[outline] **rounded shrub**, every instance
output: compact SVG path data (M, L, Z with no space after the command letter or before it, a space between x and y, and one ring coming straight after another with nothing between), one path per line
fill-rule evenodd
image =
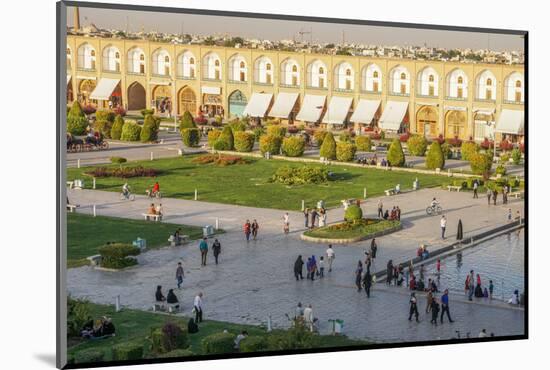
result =
M372 141L370 136L366 135L362 136L360 136L356 137L355 142L358 151L371 152L372 150Z
M135 360L139 360L143 358L143 343L122 343L112 347L112 360L114 361Z
M273 155L278 155L280 152L282 143L282 139L280 136L268 135L264 135L260 137L260 150L262 154L264 154L268 152L272 154Z
M145 117L141 132L140 133L140 142L149 142L156 141L158 136L158 127L157 122L152 115L147 115Z
M197 128L197 126L195 122L193 117L189 111L185 111L185 112L181 118L179 127L181 131L182 130L186 128Z
M110 138L111 136L112 123L110 121L104 120L96 120L93 125L94 129L95 130L101 133L101 135L105 137L106 138Z
M198 128L185 128L180 131L180 132L182 140L185 146L190 147L195 147L199 144L200 140L200 133Z
M137 264L136 256L140 254L140 249L130 244L116 243L105 245L99 248L99 253L102 257L101 266L108 268L119 269L135 265Z
M336 156L338 161L347 162L349 162L353 160L355 156L356 150L356 145L350 142L339 142L338 144L337 142L336 152Z
M344 133L340 134L338 138L340 142L350 142L352 141L351 136L349 132L342 132Z
M266 338L261 336L248 336L240 342L239 347L240 352L245 352L245 353L262 351L267 349L268 345Z
M110 159L111 163L115 164L119 164L126 163L127 161L127 159L123 157L113 156L114 157L110 157Z
M113 111L109 110L99 110L95 112L96 121L104 120L113 123L115 118L115 114Z
M120 140L123 126L124 124L124 120L121 115L117 115L114 120L114 122L111 128L110 138L117 140Z
M284 126L278 125L271 125L267 126L267 134L270 135L276 136L283 137L286 135L286 129Z
M445 163L445 158L441 146L438 141L434 141L430 146L426 158L426 168L434 170L438 168L443 170Z
M140 110L141 115L144 117L147 115L153 115L154 113L154 109L144 109Z
M363 215L363 213L361 207L357 205L349 205L345 213L344 219L349 222L355 222L362 219Z
M471 169L474 174L478 175L482 175L485 179L489 178L492 166L492 154L488 152L486 153L477 152L472 154L469 161Z
M190 350L188 349L178 349L169 352L157 355L157 358L167 358L184 357L196 355Z
M67 115L67 132L73 135L83 135L86 133L86 129L89 123L79 103L75 101L72 106Z
M323 140L323 142L320 148L320 156L327 159L332 160L336 159L336 143L333 135L331 132L327 132Z
M471 155L478 152L479 150L479 145L472 141L464 141L461 145L461 156L463 160L470 161Z
M238 132L246 131L247 127L247 125L245 121L239 120L233 120L229 125L231 128L234 135L237 131Z
M424 136L418 135L413 135L408 138L407 143L408 150L411 155L416 156L424 156L426 152L428 146L428 142L426 138Z
M140 140L141 128L136 122L132 121L125 121L125 122L122 128L121 135L120 139L124 141L138 141Z
M217 140L221 134L222 131L217 129L215 129L208 132L208 145L210 148L214 148L214 145Z
M518 149L516 148L511 151L511 156L512 160L515 165L519 165L521 161L521 151Z
M189 347L189 338L187 329L180 327L177 323L167 322L160 328L151 329L151 333L149 338L152 352L158 354L168 353L177 350L185 349Z
M229 151L234 149L234 137L232 129L228 126L225 126L222 131L214 146L214 149L219 150L224 150Z
M505 176L507 172L506 168L501 164L496 167L495 172L498 175Z
M292 136L283 139L281 150L284 155L288 157L299 157L303 155L305 150L305 138L298 136Z
M230 353L234 352L234 335L230 333L225 333L221 332L223 333L218 333L209 335L202 339L202 348L204 354L219 354Z
M387 159L391 166L400 167L404 165L405 163L405 156L400 142L399 139L394 139L390 146L388 150L387 157Z
M234 146L236 151L241 152L252 152L255 140L254 134L250 132L240 131L234 131Z
M105 352L99 349L91 348L76 352L74 356L75 363L80 364L91 363L95 363L104 361Z
M326 131L322 130L316 130L313 135L314 138L320 147L321 146L325 137L327 133Z

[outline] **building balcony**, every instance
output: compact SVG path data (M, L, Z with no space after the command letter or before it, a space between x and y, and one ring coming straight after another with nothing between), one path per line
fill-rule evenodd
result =
M437 99L438 99L438 95L428 95L420 94L416 94L416 97L419 98Z
M280 82L279 87L288 88L300 88L300 85L287 84L281 83Z
M347 89L337 88L333 88L334 93L335 92L344 93L352 93L355 91L352 89Z
M145 73L131 71L127 71L128 76L129 75L140 76L145 76Z
M325 91L329 89L326 87L310 86L306 86L307 90L308 89L318 90Z
M229 79L228 82L228 83L235 84L242 84L240 85L248 84L248 81L244 81L238 80Z
M381 95L382 93L381 91L367 90L362 89L359 91L363 94L370 94Z
M411 95L408 93L402 93L394 92L390 91L389 94L391 96L395 96L408 97Z
M445 100L458 101L467 101L467 97L455 97L447 96L446 95Z
M159 78L171 79L171 75L169 74L162 74L155 73L151 74L152 77Z
M102 73L117 73L117 74L121 73L120 69L118 70L102 69Z
M91 68L81 67L77 67L77 70L83 72L96 72L96 68Z
M504 100L503 103L505 104L522 105L525 103L523 101L509 100Z
M196 77L187 76L179 75L175 77L178 79L181 80L196 80Z
M265 82L253 81L254 85L263 86L273 86L273 83L269 83Z
M494 99L489 99L475 98L474 100L477 102L491 103L494 104L496 103L496 100Z
M217 82L221 82L221 79L219 78L215 78L203 77L202 80L204 81Z

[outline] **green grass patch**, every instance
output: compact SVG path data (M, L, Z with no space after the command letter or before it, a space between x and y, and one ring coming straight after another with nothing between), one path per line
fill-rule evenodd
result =
M156 169L162 172L155 178L132 178L127 180L135 194L145 194L145 190L152 187L156 179L159 181L163 196L184 199L194 199L194 190L198 189L198 199L202 201L286 210L301 210L301 200L306 201L306 206L313 206L322 198L328 206L338 206L342 199L359 198L363 196L363 188L367 188L368 197L383 195L384 190L393 188L399 183L402 189L412 188L413 181L418 178L421 187L436 187L448 182L448 178L441 176L366 168L339 166L327 166L320 164L307 164L307 166L325 168L333 173L333 180L322 184L287 185L270 182L271 178L280 166L300 167L305 164L279 160L270 160L255 158L247 158L251 162L246 165L220 167L215 165L192 163L197 154L175 158L130 162L121 166L134 166L139 165ZM96 179L96 189L116 192L120 192L125 180L111 177ZM87 184L91 184L91 178L83 174L90 171L92 167L67 168L67 180L84 179Z
M138 237L147 240L147 248L156 248L166 246L169 235L174 233L176 229L181 228L181 233L189 235L190 239L199 239L202 235L202 229L198 227L160 222L155 223L145 221L103 216L94 217L90 215L75 213L67 213L67 263L68 267L76 267L88 264L87 263L86 257L98 254L98 249L108 242L125 243L130 243Z
M143 343L145 359L155 356L151 353L146 337L150 335L151 329L161 327L167 322L174 322L186 328L189 317L172 316L137 310L125 309L116 313L113 306L89 303L90 313L94 319L104 316L112 318L116 331L116 336L107 339L93 340L69 339L68 357L72 357L78 352L93 349L103 351L105 355L105 361L112 361L112 347L118 344L129 343ZM222 332L226 330L235 335L246 329L251 336L260 336L265 337L269 335L264 328L257 326L245 325L216 321L206 320L200 326L199 333L189 334L190 345L188 349L196 355L203 355L202 339L209 335ZM353 340L343 336L319 336L319 347L323 348L344 346L365 345L370 343L365 341Z
M400 221L394 220L363 219L355 223L349 222L344 222L310 230L305 232L304 235L317 238L336 239L349 239L361 237L367 238L373 234L396 227L400 225Z

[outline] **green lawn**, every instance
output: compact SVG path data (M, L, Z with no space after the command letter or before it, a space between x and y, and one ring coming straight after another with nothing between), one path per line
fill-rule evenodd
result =
M102 216L92 217L94 216L75 213L68 213L67 216L67 260L68 267L75 267L88 263L84 258L98 253L98 248L108 242L117 242L130 243L138 237L146 239L148 248L154 248L166 246L169 235L174 233L177 228L181 228L183 234L189 235L190 239L196 239L202 236L202 229L198 227L165 223L156 223L144 221Z
M399 225L401 221L391 220L367 220L363 223L352 224L350 223L341 223L313 229L304 233L304 235L317 238L336 239L350 239L360 237L366 237L371 234L395 227Z
M87 340L77 341L69 340L68 357L74 356L76 352L92 348L104 351L106 361L111 360L111 349L113 345L128 342L144 342L144 357L151 357L146 338L150 333L152 328L157 328L169 321L176 322L186 329L189 318L173 316L143 311L126 309L117 313L113 306L101 305L90 303L91 315L94 319L105 316L112 318L116 331L116 336L111 338L93 341ZM268 335L264 327L236 324L224 322L205 320L201 325L198 333L190 335L190 349L193 353L198 355L202 354L201 340L206 336L226 330L236 335L246 329L250 335L257 335L264 336ZM352 340L344 336L319 336L320 347L331 347L361 345L370 344L365 341Z
M342 199L363 197L363 187L366 187L368 197L382 195L384 190L392 188L399 182L403 190L410 189L415 178L419 179L421 187L429 187L440 186L449 181L447 177L376 169L338 166L329 166L329 170L335 173L337 180L321 184L310 184L290 187L268 181L278 167L285 165L290 166L300 166L304 164L280 160L268 160L249 157L251 164L220 167L211 164L203 165L192 163L192 159L197 156L191 156L126 163L125 166L141 165L145 167L152 167L163 172L157 177L164 197L194 199L194 190L198 188L199 200L212 202L278 209L301 210L301 201L305 200L307 205L313 206L319 199L324 199L328 206L338 205ZM120 192L125 180L117 178L97 178L96 189ZM153 185L155 178L132 178L127 180L135 193L142 194ZM68 180L79 178L87 180L87 184L91 184L91 178L82 174L94 167L68 168L67 173ZM306 164L310 166L323 166L319 164Z

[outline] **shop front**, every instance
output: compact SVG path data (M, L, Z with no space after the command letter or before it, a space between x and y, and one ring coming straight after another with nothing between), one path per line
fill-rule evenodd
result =
M96 105L97 101L93 100L91 97L92 92L96 89L96 81L91 79L84 79L80 82L78 90L77 99L80 104L84 106L89 105Z
M247 104L247 100L245 95L239 90L235 90L229 97L228 101L229 111L229 118L236 117L242 117Z
M155 113L161 115L170 116L172 108L172 88L167 84L155 86L152 91L152 101L151 106L155 108Z
M416 122L416 132L426 137L437 137L438 133L437 127L438 125L438 112L436 107L432 106L424 105L419 110L417 113Z
M484 109L478 109L474 108L474 140L479 142L486 140L484 139L494 140L495 134L495 119L494 110Z
M98 102L98 108L108 109L106 108L112 109L122 105L122 96L120 84L120 80L118 79L102 78L97 85L93 91L90 95L90 98Z
M221 88L217 87L207 87L203 86L201 89L202 97L203 102L201 108L201 112L209 117L213 117L217 115L222 116L224 115L223 100L221 93Z
M448 109L445 116L445 138L458 138L462 140L467 140L467 119L466 108L453 108L445 107Z

